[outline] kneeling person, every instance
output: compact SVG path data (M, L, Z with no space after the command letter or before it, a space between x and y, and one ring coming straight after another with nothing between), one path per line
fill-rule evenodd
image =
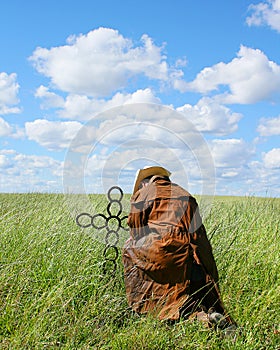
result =
M130 237L123 248L123 256L125 284L128 303L136 313L152 313L161 320L177 320L182 317L187 318L195 313L203 311L208 316L207 321L210 325L219 322L225 326L235 324L225 310L220 295L218 281L218 273L211 246L201 219L196 201L189 193L178 185L170 181L170 172L164 168L155 166L139 170L136 176L131 203L131 207L128 222L130 229Z

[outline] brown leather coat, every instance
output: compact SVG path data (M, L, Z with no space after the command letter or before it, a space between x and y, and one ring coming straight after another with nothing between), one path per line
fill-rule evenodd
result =
M153 177L148 185L139 190L131 198L131 209L128 219L128 224L130 228L130 238L126 243L123 250L123 257L125 284L128 302L134 311L141 313L151 312L161 319L167 319L176 320L181 316L181 312L189 302L192 291L192 270L195 263L202 267L204 279L203 284L208 286L211 295L217 311L224 313L224 309L219 295L218 282L218 273L211 246L201 219L196 201L189 193L179 186L159 177Z

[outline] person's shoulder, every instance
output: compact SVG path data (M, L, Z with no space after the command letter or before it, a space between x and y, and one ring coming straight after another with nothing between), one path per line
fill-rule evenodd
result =
M171 187L173 192L176 193L177 196L184 197L188 197L190 200L195 199L188 191L176 183L172 182L171 183Z
M130 201L135 204L138 203L146 201L148 196L151 191L151 189L149 185L148 185L136 191L134 195L132 195Z

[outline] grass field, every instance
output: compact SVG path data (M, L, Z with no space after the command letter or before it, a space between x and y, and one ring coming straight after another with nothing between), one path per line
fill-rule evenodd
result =
M235 343L230 340L222 338L220 334L203 328L198 322L181 321L174 325L168 325L149 317L140 317L132 313L127 305L123 282L121 261L118 261L118 269L115 277L110 273L104 275L102 269L104 245L101 236L91 228L81 230L70 215L63 195L59 194L0 194L0 262L1 266L0 295L0 349L115 349L156 350L165 349L280 349L280 320L279 255L280 199L250 198L235 198L217 197L205 222L206 229L212 244L220 275L220 282L224 303L242 331ZM91 199L97 212L106 212L107 199L101 195L93 195Z

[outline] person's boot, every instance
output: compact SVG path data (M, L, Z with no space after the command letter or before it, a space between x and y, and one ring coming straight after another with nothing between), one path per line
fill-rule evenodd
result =
M224 329L229 326L229 324L226 319L225 316L220 313L216 312L213 308L210 308L208 312L208 316L210 324L216 328L216 327L220 329Z

